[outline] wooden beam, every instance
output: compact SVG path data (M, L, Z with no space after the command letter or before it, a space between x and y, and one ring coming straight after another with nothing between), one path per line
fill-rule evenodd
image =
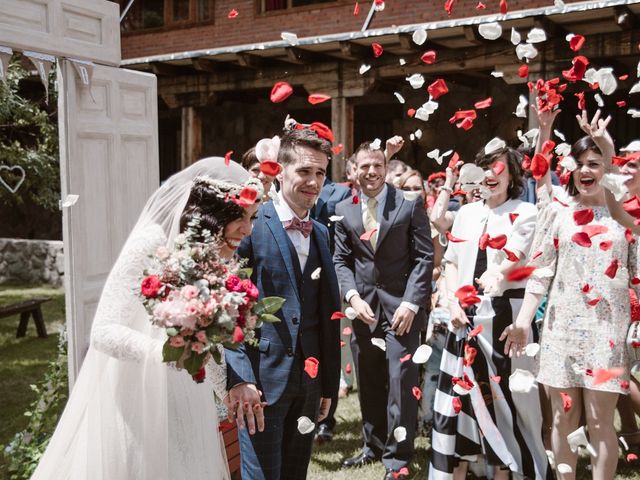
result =
M240 65L246 68L257 69L262 69L265 65L264 59L261 57L253 54L245 53L237 53L236 55L239 65Z
M614 17L616 24L620 29L625 30L630 30L638 27L639 24L637 15L626 6L619 6L614 8Z
M192 58L191 61L191 66L197 71L202 72L206 72L211 73L217 70L216 66L218 62L212 60L201 58Z
M340 41L339 44L341 53L346 57L353 60L358 60L373 59L373 54L372 49L350 41Z
M415 51L421 51L425 50L426 44L418 45L413 41L412 34L406 33L398 33L397 37L400 44L403 49Z
M464 36L466 40L475 45L481 45L489 42L479 34L478 27L473 25L467 25L463 27Z
M153 73L159 76L174 76L183 75L189 72L185 67L164 62L154 62L149 64L152 72Z
M293 63L298 64L309 64L321 62L332 61L337 61L337 59L315 52L301 48L297 47L286 47L287 60Z

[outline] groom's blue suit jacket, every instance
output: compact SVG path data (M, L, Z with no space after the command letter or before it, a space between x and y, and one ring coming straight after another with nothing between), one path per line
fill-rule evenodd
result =
M253 268L252 279L260 291L260 298L271 296L283 297L285 302L282 308L276 315L281 319L281 323L265 324L257 331L258 348L246 344L235 350L225 349L228 389L243 382L256 384L270 405L278 401L286 387L296 354L304 358L315 357L319 362L319 375L322 397L330 398L337 394L339 384L340 354L339 321L330 320L333 313L341 309L337 279L329 247L328 228L314 220L311 241L317 263L321 269L319 280L312 280L308 267L304 273L300 271L296 252L285 231L272 202L268 202L260 208L250 236L245 238L238 249L239 256L248 259L248 267Z

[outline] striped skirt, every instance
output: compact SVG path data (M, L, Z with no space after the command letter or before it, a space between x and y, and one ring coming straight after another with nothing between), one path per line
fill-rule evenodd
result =
M449 330L441 362L441 368L434 404L434 424L432 434L432 452L429 478L435 480L453 478L453 470L460 460L475 461L482 454L488 466L510 469L514 479L553 479L541 438L541 416L537 384L527 393L516 393L509 390L509 377L516 368L533 371L533 358L524 357L511 359L503 354L504 343L498 340L504 329L514 321L522 304L523 290L509 290L500 297L481 296L481 303L468 312L468 317L472 325L464 329ZM454 384L465 377L473 386L468 394L460 395L454 391ZM479 334L468 338L468 333L482 324L482 330Z

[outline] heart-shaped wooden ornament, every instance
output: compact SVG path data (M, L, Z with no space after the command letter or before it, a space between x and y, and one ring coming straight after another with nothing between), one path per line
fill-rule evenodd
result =
M26 174L24 170L21 166L16 166L0 165L0 183L12 193L15 194L22 184L26 178Z

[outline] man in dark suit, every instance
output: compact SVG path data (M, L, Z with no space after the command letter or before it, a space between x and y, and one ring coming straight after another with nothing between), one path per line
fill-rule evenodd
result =
M246 416L247 428L240 428L241 464L242 478L256 480L305 479L313 442L313 432L302 433L298 428L299 419L306 417L313 422L326 416L338 388L340 363L339 323L331 320L332 314L340 309L338 286L329 247L327 227L309 218L309 211L320 193L326 174L330 144L310 129L290 131L282 137L278 159L284 168L278 176L281 188L275 200L262 206L255 221L252 234L241 243L238 252L253 270L252 279L259 289L261 297L280 296L286 300L278 315L280 323L264 324L257 332L258 348L246 345L236 350L225 350L230 403L237 411L239 424L243 425ZM262 401L267 403L264 409L264 429L260 420L257 432L253 418L262 415ZM314 372L314 363L319 369Z
M408 478L407 468L413 454L418 402L412 392L418 386L418 366L406 358L418 349L420 331L426 327L426 308L428 304L433 266L433 248L427 216L421 199L407 200L400 191L385 183L386 161L383 151L374 149L366 142L356 150L356 166L361 192L358 203L351 198L337 205L336 214L344 218L336 224L334 262L342 293L357 315L353 323L352 347L357 374L358 388L363 421L364 446L361 455L343 461L343 467L361 466L381 458L387 470L385 479Z
M334 247L335 221L331 218L335 215L335 207L341 201L352 197L351 190L345 186L336 183L326 178L320 195L310 214L312 218L318 221L327 227L329 231L329 235L331 251L333 255ZM331 399L331 406L327 417L321 422L319 422L316 432L316 440L320 443L330 441L333 437L333 429L336 423L335 417L338 401L338 394Z

